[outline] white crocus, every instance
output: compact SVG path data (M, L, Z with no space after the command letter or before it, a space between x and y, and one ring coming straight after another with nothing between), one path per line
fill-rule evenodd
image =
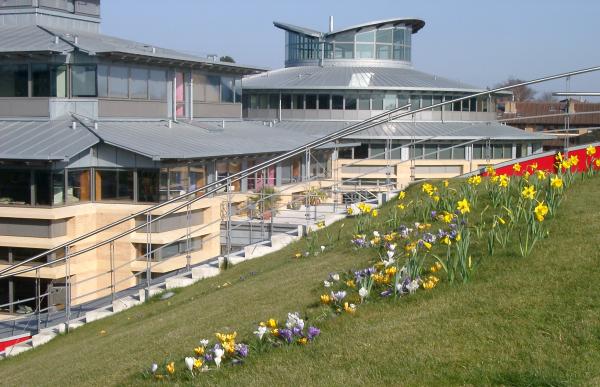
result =
M217 368L219 368L224 354L224 350L220 348L218 348L214 350L214 359L215 363L217 366Z
M373 236L377 238L380 237L380 233L377 231L373 231Z
M417 280L412 280L407 286L407 288L411 294L417 291L419 287L419 284Z
M201 341L200 339L200 345L204 347L208 346L209 342L210 341L206 339L202 339Z
M391 259L392 259L395 253L393 250L388 250L387 253L388 258Z
M331 275L331 279L334 281L339 281L340 277L339 278L339 274L336 273Z
M331 287L331 282L325 280L324 283L323 282L325 288L327 288Z
M321 252L324 252L325 248L325 246L321 245L320 248L321 248Z
M383 263L386 268L394 264L395 262L396 261L392 258L387 259L389 260L384 260Z
M390 251L394 252L396 248L396 244L390 244L389 247L389 251Z
M365 287L361 287L358 293L362 301L366 296L367 296L369 292L368 291Z
M196 360L192 357L186 357L185 360L186 367L187 367L189 371L193 374L194 360Z
M158 365L155 363L154 362L151 366L151 372L154 374L158 369Z
M255 332L254 333L258 338L259 340L263 340L262 339L264 335L267 331L267 327L265 326L259 326Z

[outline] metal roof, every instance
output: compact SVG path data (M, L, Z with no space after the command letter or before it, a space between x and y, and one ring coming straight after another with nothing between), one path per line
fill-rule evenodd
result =
M0 52L6 53L27 52L42 52L46 53L50 52L59 53L72 51L73 47L60 39L56 45L54 36L36 26L28 25L30 26L8 27L0 27Z
M190 123L182 122L172 123L171 129L165 121L100 121L95 132L105 143L149 157L155 160L166 159L206 158L210 157L273 153L288 151L320 137L318 133L314 134L299 133L292 131L283 131L276 127L271 127L264 125L260 122L227 122L224 129L219 122L195 122Z
M89 130L79 125L72 130L72 120L58 120L56 121L0 121L0 159L43 160L66 160L84 151L100 141Z
M341 29L325 34L325 36L332 36L341 33L353 30L357 30L369 27L379 27L388 24L406 24L412 26L412 34L417 33L420 29L424 27L425 23L423 20L414 18L389 18L391 19L378 20L351 26Z
M184 62L188 64L198 64L212 67L216 66L226 68L240 70L244 73L249 74L264 71L265 69L241 64L215 61L202 57L133 41L91 32L79 31L68 31L48 27L30 26L17 27L0 27L0 52L10 53L25 52L39 52L68 53L76 50L93 55L101 54L105 55L116 54L122 56L127 55L151 59ZM59 43L54 43L57 36Z
M419 90L440 91L479 92L484 90L477 87L434 75L429 74L406 67L388 67L330 66L326 67L316 66L300 66L275 70L243 78L242 89L249 90L348 90Z
M309 36L318 38L329 37L345 32L355 30L371 27L376 27L378 28L382 26L392 24L390 25L404 24L412 26L412 34L417 33L420 29L424 27L425 23L423 20L414 18L392 18L390 19L378 20L351 26L331 32L326 33L311 29L290 24L274 21L273 23L275 27L288 31L294 32Z
M288 31L294 32L313 37L319 38L323 36L323 33L318 31L303 27L301 27L290 24L274 21L273 23L275 27Z

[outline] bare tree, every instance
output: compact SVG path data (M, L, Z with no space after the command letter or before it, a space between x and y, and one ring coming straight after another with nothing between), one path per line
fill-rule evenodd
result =
M518 102L522 101L526 101L533 100L536 92L535 90L528 86L519 86L510 90L513 92L514 100ZM518 84L524 82L523 80L516 78L510 77L510 78L496 86L497 87L509 86Z
M552 95L552 92L542 92L537 99L540 101L545 102L557 102L557 98Z

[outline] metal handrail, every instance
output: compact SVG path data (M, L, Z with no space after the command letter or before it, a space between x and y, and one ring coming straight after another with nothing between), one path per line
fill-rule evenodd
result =
M145 223L69 255L59 260L53 261L52 264L59 262L95 249L100 247L147 226L153 222L191 205L191 204L220 190L223 183L230 184L284 160L297 156L312 149L355 133L392 120L413 115L420 112L429 110L449 104L514 88L587 73L600 70L600 66L583 69L540 78L513 85L505 86L472 94L409 111L402 111L411 105L409 104L396 108L347 127L318 139L245 170L208 184L180 196L155 205L99 228L7 268L0 270L0 279L45 267L49 264L40 265L23 271L15 272L13 270L30 262L72 245L141 215L148 214L155 210L180 201L184 198L192 197L192 199L167 211L163 214L149 220ZM208 187L217 187L207 191ZM198 192L202 195L194 197Z

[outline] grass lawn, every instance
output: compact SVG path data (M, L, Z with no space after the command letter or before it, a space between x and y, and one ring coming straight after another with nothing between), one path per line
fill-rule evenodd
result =
M241 385L504 385L526 386L600 385L600 194L599 177L574 184L569 189L557 215L548 221L551 237L540 242L528 258L520 258L517 241L507 250L498 249L493 258L486 257L470 284L452 286L443 281L432 291L422 291L394 302L375 302L362 305L354 315L343 315L317 324L322 330L321 336L311 345L279 348L250 356L244 365L199 375L195 380L198 384ZM236 266L219 276L181 290L168 301L154 301L82 327L39 348L0 362L0 384L10 386L75 385L145 385L152 381L141 378L141 371L170 357L182 368L181 358L191 355L200 338L214 338L214 332L236 330L242 339L249 338L257 323L271 317L283 319L288 311L299 311L315 317L319 311L318 298L323 291L322 282L330 272L364 268L374 258L365 250L353 251L348 241L353 230L353 220L349 219L332 226L332 236L343 222L342 240L335 249L319 256L299 259L292 258L305 244L292 245L281 252ZM473 246L473 255L487 255L484 244ZM194 384L180 379L179 385Z

